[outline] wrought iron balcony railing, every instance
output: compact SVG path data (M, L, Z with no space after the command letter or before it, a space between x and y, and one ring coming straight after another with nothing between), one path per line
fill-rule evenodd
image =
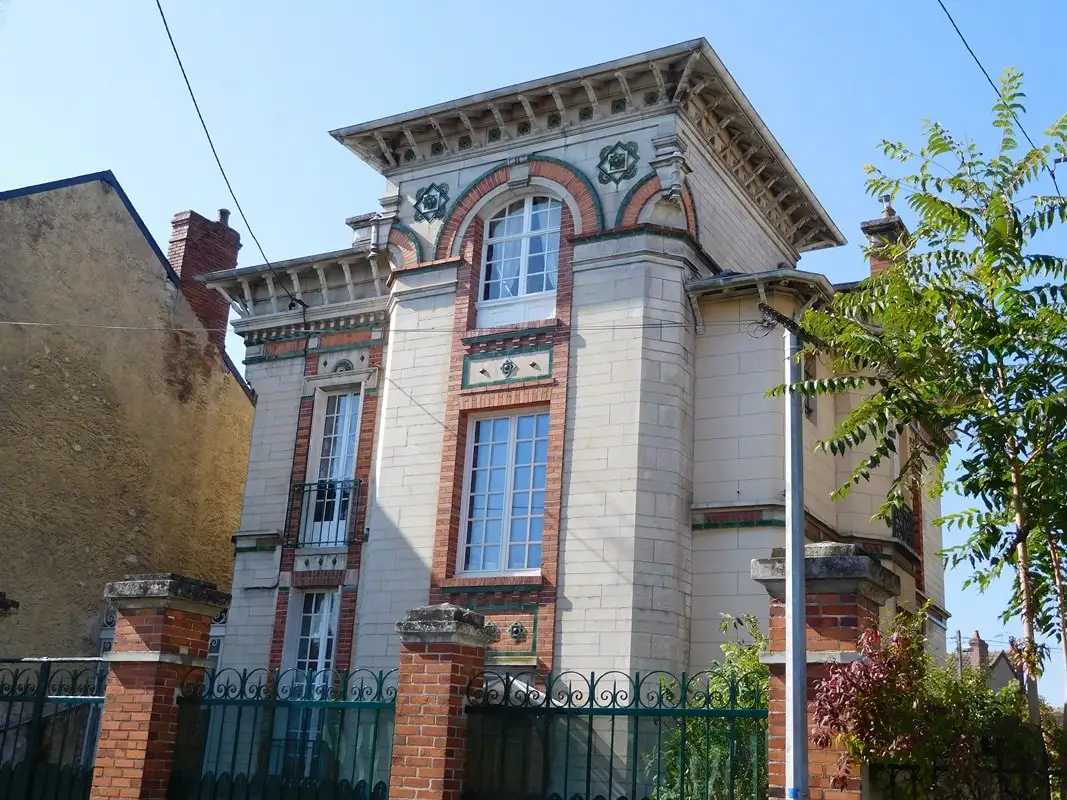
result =
M292 546L309 547L332 547L345 546L351 542L356 532L355 527L363 482L359 479L349 480L335 480L329 479L293 486L289 506L287 543Z
M915 551L915 540L914 517L912 510L907 507L901 507L899 508L894 508L891 513L891 524L892 534L895 539Z

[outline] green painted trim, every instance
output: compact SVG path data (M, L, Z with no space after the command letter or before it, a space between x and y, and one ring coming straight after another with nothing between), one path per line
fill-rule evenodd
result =
M548 163L552 163L567 169L580 179L589 191L592 197L596 214L596 228L597 232L605 230L605 223L603 210L599 194L595 186L583 172L573 165L563 160L548 156L535 155L530 157L530 162L538 161Z
M448 258L449 254L441 255L439 251L442 243L443 233L462 202L482 180L486 179L500 169L508 167L506 160L492 166L469 183L452 202L452 206L448 213L442 220L434 242L433 251L435 259Z
M387 344L387 336L382 338L369 340L365 343L341 345L326 347L309 348L305 355L316 355L360 349L367 347ZM289 353L249 357L244 360L245 365L262 363L288 359L305 357L304 351Z
M476 586L463 586L441 587L440 592L447 594L453 594L472 593L476 594L515 591L540 591L542 587L541 583L531 584L499 585L487 584ZM495 610L519 610L519 608L506 609L502 608Z
M692 530L706 530L732 528L785 527L785 521L781 519L749 520L738 520L728 521L692 523Z
M281 545L267 546L260 546L253 546L241 548L235 548L235 553L264 552L273 552Z
M393 221L391 228L396 230L402 235L409 239L413 244L415 249L416 263L422 262L425 258L421 241L415 232L408 226L398 221Z
M364 396L374 395L378 395L378 389L379 388L375 387L364 388L363 392Z
M536 657L538 636L540 603L530 603L528 604L494 604L472 607L473 611L500 612L519 611L531 614L532 619L531 624L533 630L527 631L527 640L531 647L527 650L496 651L498 655L503 658ZM500 630L501 639L506 636L510 636L506 630ZM493 655L492 650L486 656Z
M534 335L553 332L559 330L558 326L554 324L552 325L542 326L517 330L509 332L485 334L462 337L461 342L468 345L478 343L501 341L505 341L529 335Z
M290 588L292 587L280 586L282 587L278 587L278 590L279 594L286 594L286 595L290 593Z
M468 355L464 357L462 376L461 389L480 388L503 385L510 385L551 379L554 367L554 347L549 346L545 347L535 347L521 348L477 355ZM539 376L532 376L524 378L507 378L479 383L472 385L470 381L470 368L476 362L527 354L533 353L548 353L547 374Z
M623 197L620 203L615 222L614 228L620 228L627 208L633 197L642 186L657 176L657 172L653 171L633 184L632 186Z

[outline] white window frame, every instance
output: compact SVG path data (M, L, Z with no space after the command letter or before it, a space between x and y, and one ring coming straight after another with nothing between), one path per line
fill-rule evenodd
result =
M508 195L505 201L494 205L492 210L484 216L484 231L480 274L477 291L477 327L485 327L550 318L555 312L559 273L559 252L562 246L562 216L565 203L559 198L548 192L538 191L517 195ZM483 299L488 276L487 261L490 244L502 244L508 241L521 241L519 282L521 290L525 290L528 275L527 271L530 256L529 243L533 236L552 234L557 234L557 265L555 277L556 287L550 290L532 293L521 292L518 296ZM489 233L492 218L519 200L524 202L523 217L522 233L490 240ZM545 198L560 205L560 228L531 231L533 203L536 198Z
M305 483L315 483L319 478L319 473L323 434L328 400L333 395L356 395L356 439L353 454L353 474L345 478L337 478L337 480L350 480L355 478L355 466L358 460L359 436L361 427L364 398L363 386L359 383L349 385L333 386L327 389L316 388L314 398L307 467L305 477Z
M320 648L320 655L315 673L334 668L338 658L340 591L335 588L323 587L291 590L283 662L288 670L295 670L299 659L299 647L301 635L301 623L303 618L305 600L309 595L322 594L326 596L326 602L333 604L329 615L323 615L324 631L320 630L319 634L327 633L331 624L334 631L333 650L329 665L325 665L325 648ZM326 639L319 639L324 644Z
M513 479L515 464L515 441L518 417L534 415L548 414L551 422L550 409L546 407L528 408L512 409L505 413L491 412L470 416L468 420L467 440L465 450L463 488L455 575L462 577L524 576L538 577L542 575L545 552L545 541L542 527L542 552L541 565L535 568L509 569L502 567L493 570L465 569L464 565L467 547L471 483L474 470L474 429L478 421L507 418L514 422L509 427L504 515L501 524L501 565L507 562L514 490ZM548 485L546 468L546 494Z

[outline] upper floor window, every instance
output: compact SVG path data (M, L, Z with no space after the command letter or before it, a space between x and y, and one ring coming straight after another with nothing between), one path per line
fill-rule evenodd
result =
M468 481L463 523L466 538L462 549L461 572L507 572L537 570L541 567L546 484L549 414L545 412L483 419L473 421L471 433L472 444L468 456Z
M545 318L552 315L555 309L554 295L557 282L562 203L546 196L530 196L513 201L490 218L486 235L478 323L481 327Z

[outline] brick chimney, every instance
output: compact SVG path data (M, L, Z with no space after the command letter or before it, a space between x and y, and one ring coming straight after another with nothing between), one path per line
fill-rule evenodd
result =
M235 268L240 247L240 234L228 226L230 211L220 208L218 221L211 221L193 211L179 212L172 220L172 232L168 252L170 264L180 278L180 291L189 303L204 327L209 329L208 339L223 352L229 310L227 301L216 291L210 289L194 278L202 274Z
M871 249L870 260L870 272L872 276L880 273L889 266L889 259L880 256L879 248L887 244L896 243L907 229L892 207L888 196L884 196L880 199L883 203L882 217L860 223L861 230L867 237Z
M983 667L988 665L989 661L989 649L988 645L980 636L979 632L975 631L969 642L969 665L973 667Z

